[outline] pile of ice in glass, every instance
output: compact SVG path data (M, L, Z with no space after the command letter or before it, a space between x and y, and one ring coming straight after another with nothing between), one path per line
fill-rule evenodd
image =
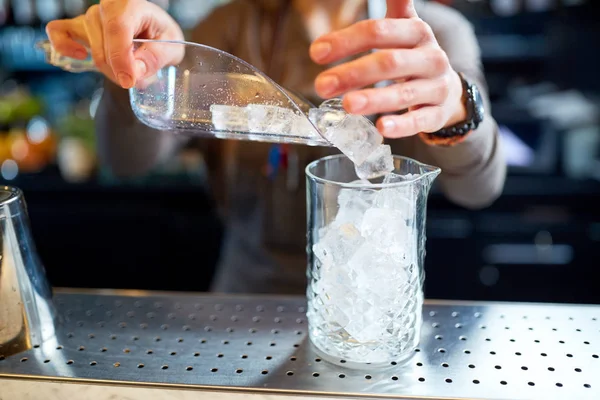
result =
M418 253L416 214L417 189L412 182L414 176L393 174L394 165L390 147L383 144L383 139L373 124L365 117L345 114L338 99L322 103L321 108L311 110L309 116L328 141L342 151L355 165L355 172L360 179L337 193L338 212L314 237L312 250L315 257L309 294L309 309L313 331L311 336L317 345L328 352L353 361L374 363L395 357L414 344L418 333L420 296L421 292ZM383 176L382 185L372 184L369 180Z
M332 99L322 103L320 107L309 110L309 121L306 116L283 107L257 104L251 104L245 107L238 107L223 105L211 105L212 123L217 130L242 132L249 132L249 139L261 140L259 136L254 137L251 133L262 134L272 134L305 137L319 137L319 133L332 144L353 161L358 176L362 179L372 179L380 177L394 169L390 146L383 144L383 138L371 121L363 116L346 114L339 99Z
M420 276L418 266L418 237L415 224L416 196L415 188L410 182L390 187L378 188L366 181L356 181L357 188L341 188L337 199L339 208L336 216L315 235L312 250L316 258L309 295L310 302L317 305L310 307L312 325L318 331L312 336L319 346L319 338L323 339L322 348L335 343L336 348L328 350L353 360L367 362L389 359L390 355L398 354L412 344L418 323L416 310L420 297ZM389 184L411 180L411 176L388 173L382 183Z

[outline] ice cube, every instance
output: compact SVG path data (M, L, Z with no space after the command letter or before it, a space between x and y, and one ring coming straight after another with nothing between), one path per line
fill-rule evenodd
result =
M340 276L342 281L345 273L344 268L337 267L331 268L329 274L324 273L322 278L313 284L314 293L317 300L318 307L316 307L315 312L322 323L326 325L329 329L336 331L346 326L350 320L349 318L352 313L352 306L357 297L342 283L340 283Z
M280 107L274 106L254 104L247 105L249 124L248 122L249 131L253 133L276 134L292 134L292 122L295 116L296 116L292 110Z
M383 182L385 184L391 184L405 182L407 183L384 188L378 191L377 195L375 196L374 203L376 207L395 210L401 213L405 219L409 222L414 219L416 211L416 190L413 182L406 182L414 177L411 175L399 175L391 173L386 175Z
M310 138L312 137L316 138L320 138L321 136L314 126L310 122L305 115L301 115L295 114L293 118L292 125L291 134L297 136L305 137Z
M368 157L362 164L358 165L355 164L355 171L359 178L368 180L369 179L374 179L385 175L394 170L394 164L390 145L379 145Z
M326 100L319 105L319 108L324 109L340 110L344 110L343 106L343 102L341 98L333 98Z
M337 301L338 305L342 299L349 300L348 289L356 285L357 280L357 276L356 272L348 268L344 265L339 265L329 264L323 266L320 281L320 288L327 293L326 301L339 299Z
M342 121L328 128L324 134L325 138L336 147L356 164L361 165L377 147L383 143L383 138L371 121L362 116L354 115L346 115Z
M398 174L391 172L385 176L383 182L385 184L391 184L401 182L409 181L414 179L418 177L420 175L418 174L414 174L410 173L406 174Z
M364 215L364 210L360 208L341 208L336 215L334 223L338 226L349 224L354 226L359 227L362 222Z
M357 203L364 203L365 209L372 205L376 195L378 191L368 188L371 184L367 181L360 180L351 182L351 184L364 185L364 187L358 188L341 188L338 195L338 204L340 208L347 207L351 207Z
M339 209L334 222L339 225L349 223L359 227L362 221L365 212L372 206L377 193L375 190L367 189L342 188L339 193L338 200Z
M315 125L323 136L328 129L333 127L340 123L344 118L347 114L342 110L338 110L327 108L322 109L320 108L313 108L309 110L309 118L311 122Z
M316 257L325 265L345 265L346 263L364 240L356 226L352 224L343 224L338 226L336 225L330 227L326 232L325 236L319 238L313 246L313 251Z
M371 342L381 340L386 334L386 328L392 321L391 317L376 307L367 298L359 298L354 304L348 317L349 321L344 328L349 335L359 342Z
M387 254L378 250L373 244L366 242L357 250L349 261L346 268L349 271L353 271L357 279L356 290L361 297L369 298L372 304L382 310L392 312L389 307L393 307L392 303L397 303L403 295L403 288L410 283L411 274L409 273L410 263L400 259L393 254Z
M216 130L231 131L239 131L244 132L248 131L248 116L246 108L242 107L212 104L210 108L212 116L212 122Z
M380 208L371 208L365 212L360 228L361 235L374 247L379 251L386 253L405 254L407 250L415 245L413 230L408 226L404 214L396 210Z

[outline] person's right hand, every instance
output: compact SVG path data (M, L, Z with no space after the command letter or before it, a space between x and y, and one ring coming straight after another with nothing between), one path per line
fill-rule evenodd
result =
M124 88L132 88L138 80L151 75L164 66L180 62L183 56L183 46L177 46L145 44L134 52L133 39L183 40L183 34L179 26L163 9L145 0L101 0L98 5L94 5L87 10L86 14L72 19L56 20L47 24L46 31L53 46L62 55L82 60L88 56L86 47L90 49L91 55L98 69L108 78Z

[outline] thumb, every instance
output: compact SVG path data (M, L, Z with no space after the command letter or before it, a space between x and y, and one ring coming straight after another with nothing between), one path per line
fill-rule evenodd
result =
M387 9L386 18L413 18L418 16L415 10L413 0L387 0Z

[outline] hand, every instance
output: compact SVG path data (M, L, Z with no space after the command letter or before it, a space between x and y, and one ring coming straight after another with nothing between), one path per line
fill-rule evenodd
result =
M385 19L361 21L347 28L327 34L317 39L310 47L311 58L317 63L328 64L373 49L380 49L375 52L331 68L318 76L315 83L317 93L325 99L346 93L343 103L347 112L366 115L395 112L408 109L405 114L383 116L376 124L383 136L394 138L410 136L423 132L434 132L466 119L466 110L462 100L463 89L460 77L452 68L446 55L437 42L430 27L417 16L412 0L387 0L388 11ZM361 89L384 80L393 80L397 83L384 88Z
M86 14L73 19L57 20L48 23L46 30L52 44L57 51L66 56L82 60L87 58L87 46L98 69L107 77L124 88L132 88L138 80L151 75L164 66L181 61L183 49L178 46L162 46L150 43L144 45L134 52L133 38L165 40L183 40L182 31L175 21L161 8L145 0L101 0L99 5L94 5L87 10Z

